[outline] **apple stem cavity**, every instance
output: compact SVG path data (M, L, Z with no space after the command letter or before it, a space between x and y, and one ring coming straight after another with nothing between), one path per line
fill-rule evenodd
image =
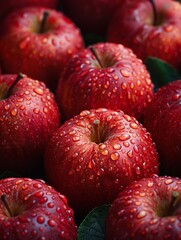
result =
M150 2L152 6L154 19L153 20L153 25L156 26L157 24L157 11L156 7L155 2L154 0L149 0L149 2Z
M93 129L94 135L93 133L94 138L93 136L94 142L98 144L99 143L101 143L100 128L100 122L97 118L96 120L94 120L93 125Z
M101 68L105 68L104 67L101 61L100 62L100 58L99 58L97 53L94 47L90 46L90 50L95 57L99 64Z
M17 77L13 83L8 90L5 96L5 99L11 96L13 90L15 86L19 81L20 80L24 77L22 73L19 73L17 76Z
M173 191L169 210L169 215L173 215L174 214L176 209L177 209L180 204L180 197L178 192L177 191Z
M8 213L10 217L13 217L13 215L8 203L7 198L5 194L2 194L1 197L1 199L6 208Z
M41 23L39 32L40 34L45 32L45 28L46 24L49 14L49 12L48 11L44 11L42 21Z

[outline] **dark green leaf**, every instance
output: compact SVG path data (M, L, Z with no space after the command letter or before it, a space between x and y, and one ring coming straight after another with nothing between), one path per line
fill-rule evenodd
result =
M95 208L88 214L80 225L78 231L78 240L103 240L105 235L105 221L108 214L109 209L110 205L102 205L102 206Z
M155 86L155 90L165 85L170 82L172 82L176 80L181 79L181 77L177 70L167 63L157 58L153 57L149 57L146 61L145 63L147 68L150 73L152 81L153 82Z

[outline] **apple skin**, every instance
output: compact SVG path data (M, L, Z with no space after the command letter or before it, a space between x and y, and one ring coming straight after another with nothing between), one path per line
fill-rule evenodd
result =
M140 59L137 58L130 49L126 48L122 45L109 43L97 43L82 50L75 54L66 65L60 76L60 77L56 93L56 97L63 119L68 119L78 114L83 110L93 109L102 107L115 110L119 109L123 110L126 114L134 116L140 120L142 117L144 109L151 100L153 95L153 85L148 72L145 66ZM90 49L93 47L102 63L103 67L101 67Z
M83 40L79 30L74 24L73 22L60 12L52 9L40 7L30 7L28 8L19 9L8 15L8 16L2 24L2 30L0 36L0 46L1 50L0 55L0 60L3 73L11 73L15 74L22 72L32 78L45 82L48 87L52 90L55 90L59 77L59 75L67 60L69 58L78 51L83 48ZM49 13L45 26L43 33L39 33L40 27L42 23L42 19L45 12Z
M152 101L148 106L144 114L144 125L151 134L153 139L156 144L159 155L160 167L163 174L181 177L181 143L181 84L181 80L177 80L166 85L158 89L158 91L156 92Z
M148 177L152 174L158 174L158 159L157 152L149 134L136 119L125 114L121 111L115 111L102 108L99 109L85 110L71 119L66 121L61 127L54 132L46 148L44 162L45 170L45 174L49 183L57 190L66 195L70 204L76 213L81 214L85 214L93 208L102 204L111 203L120 191L134 180L137 180L144 177ZM96 141L95 127L94 120L100 120L99 127L100 141Z
M154 26L154 20L153 9L149 1L140 0L142 1L128 1L117 10L111 20L107 32L107 41L113 42L120 43L132 49L135 54L144 61L150 56L156 57L161 59L167 62L179 70L181 63L181 13L181 5L179 2L168 0L154 0L156 6L158 18L158 23Z
M36 0L25 0L27 1L21 0L15 0L17 1L11 0L8 0L4 1L0 1L0 19L1 19L5 17L11 12L16 9L22 8L30 6L42 6L46 7L53 8L57 9L58 8L59 0L40 0L42 1Z
M6 171L8 170L25 175L37 170L43 164L43 156L47 142L55 129L56 130L60 125L60 115L59 110L53 95L48 88L46 88L44 83L31 79L24 75L24 76L14 87L12 93L9 97L5 98L6 93L15 80L18 75L1 75L0 78L0 157L0 172Z
M154 176L155 177L140 180L134 182L121 192L111 205L106 222L106 240L131 240L135 239L144 240L152 240L169 239L171 240L180 239L181 229L181 179L167 176L160 177ZM169 209L172 204L173 199L173 195L175 191L178 193L177 206Z
M69 16L84 33L89 33L104 34L106 31L109 22L111 18L111 17L118 6L122 4L125 1L119 0L91 0L87 1L83 0L62 0L62 2L63 8L67 16Z
M74 220L74 214L73 210L69 206L66 197L62 195L50 186L43 182L45 181L26 178L7 178L0 181L0 196L5 194L9 207L11 210L13 217L10 216L2 200L0 198L0 235L2 240L20 240L41 239L60 240L58 239L71 240L69 239L76 240L77 227Z

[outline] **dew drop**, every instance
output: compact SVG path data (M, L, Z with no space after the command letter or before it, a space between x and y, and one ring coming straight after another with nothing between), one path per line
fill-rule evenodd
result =
M40 216L37 217L37 222L41 224L44 223L45 220L44 217Z
M111 156L111 160L115 161L119 159L119 155L116 151L115 153L112 153Z
M134 129L137 129L138 127L139 126L135 123L130 123L130 127Z
M153 182L148 182L147 186L149 187L153 187Z
M50 202L46 205L50 208L53 208L54 206L55 205L51 202Z
M172 100L177 101L180 97L181 95L180 94L176 94L172 96Z
M121 149L121 145L119 144L114 144L113 148L116 150L120 150Z
M146 212L144 211L140 211L137 215L136 217L139 219L145 217L146 216Z
M123 141L130 139L130 135L128 134L123 134L119 136L119 138L122 142Z
M39 95L43 95L44 91L43 93L43 89L39 88L34 88L33 91Z
M10 105L8 104L7 106L6 104L4 108L6 111L10 109Z
M101 152L103 154L101 155L107 156L108 155L108 151L109 150L105 149Z
M166 185L168 185L172 183L174 181L171 179L166 179L165 182Z
M12 109L11 114L13 117L17 116L17 111L18 113L17 109Z
M56 222L53 220L48 220L48 224L51 228L52 227L56 226Z
M121 69L120 71L123 76L125 77L129 77L130 75L130 74L127 70Z
M37 108L34 108L33 111L36 115L37 114L41 111Z

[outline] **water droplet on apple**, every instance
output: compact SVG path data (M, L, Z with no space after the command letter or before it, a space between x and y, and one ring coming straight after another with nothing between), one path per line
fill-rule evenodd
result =
M120 71L123 76L125 77L129 77L130 75L130 74L127 70L121 69Z
M130 139L130 135L128 134L123 134L119 136L119 140L124 141Z
M48 220L48 224L51 228L52 227L56 226L56 222L53 220Z
M33 111L36 115L37 114L41 111L37 108L34 108Z
M108 154L109 153L107 149L105 149L100 153L104 156L107 156Z
M136 217L139 219L145 217L147 215L145 211L140 211L137 215Z
M115 161L119 159L119 153L115 152L113 153L112 153L110 157L111 157L111 160Z
M166 179L165 182L166 185L168 185L174 182L173 181L172 179Z
M121 145L119 144L114 144L113 148L116 150L120 150L121 149Z
M181 95L180 94L176 94L172 96L172 100L177 101L180 97Z
M11 110L11 114L13 117L17 116L18 111L17 110L16 108Z
M37 222L41 224L43 224L45 220L43 216L38 216L37 218Z
M34 88L33 90L36 94L40 95L43 95L44 92L42 88Z

